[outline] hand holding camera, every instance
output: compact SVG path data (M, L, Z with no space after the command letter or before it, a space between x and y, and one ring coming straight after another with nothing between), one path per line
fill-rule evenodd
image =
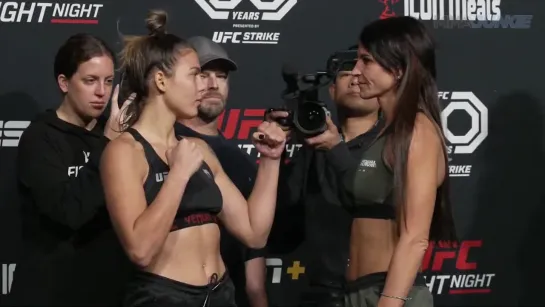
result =
M340 143L342 139L337 127L331 120L330 115L325 118L326 130L320 134L305 139L305 141L308 145L316 148L317 149L324 149L328 150ZM289 122L290 118L290 113L287 111L283 111L280 109L269 109L265 114L265 120L269 122L276 122L282 129L286 135L287 141L292 132L292 127Z
M274 120L286 133L286 137L290 137L293 132L307 140L307 143L316 145L319 148L327 148L340 142L340 137L336 127L330 119L331 113L327 108L325 103L319 99L319 89L329 84L336 78L337 74L340 70L351 70L356 62L357 54L356 48L352 47L351 50L346 50L335 52L328 60L325 70L309 74L301 74L290 65L284 65L282 72L282 77L286 84L286 89L282 92L282 97L285 103L285 108L274 108L268 109L265 113L265 120L270 122Z
M330 150L342 141L342 138L340 134L336 125L332 121L329 115L326 119L327 128L328 129L321 134L311 138L306 139L305 142L309 145L314 147L317 149L321 149Z

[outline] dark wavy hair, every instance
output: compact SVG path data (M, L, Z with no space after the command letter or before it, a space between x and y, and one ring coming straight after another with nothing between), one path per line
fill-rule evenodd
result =
M406 220L401 221L406 203L407 169L408 154L417 113L422 112L435 123L442 140L445 140L442 123L436 81L436 66L435 43L423 24L412 17L394 17L373 22L364 27L359 38L360 43L386 71L396 74L400 69L403 73L397 89L397 103L394 111L392 123L388 128L392 132L388 135L387 152L394 173L394 197L398 213L398 229L406 224ZM438 190L430 230L429 240L442 240L457 241L453 218L449 192L448 160L446 147L444 152L445 172L445 180Z

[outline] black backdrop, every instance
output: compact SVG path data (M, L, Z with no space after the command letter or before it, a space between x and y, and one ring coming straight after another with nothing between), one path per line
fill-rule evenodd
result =
M179 0L175 1L103 0L99 2L72 3L0 2L0 37L2 69L0 89L0 304L8 291L16 266L20 236L14 176L18 137L37 112L59 105L60 100L53 77L52 61L57 48L68 36L77 32L87 32L98 35L120 49L117 28L125 34L143 34L145 12L151 8L164 8L170 13L169 30L183 36L206 35L222 42L239 65L240 71L232 77L231 94L222 127L230 138L251 155L257 155L248 141L248 129L254 126L263 109L280 103L279 94L284 87L279 72L284 61L292 63L304 73L324 68L326 59L333 51L354 44L362 25L377 18L410 14L426 21L437 37L439 82L450 146L452 184L456 219L464 241L459 247L441 243L429 249L424 262L427 279L439 305L462 306L518 306L543 305L542 290L544 285L545 265L538 248L545 236L543 196L544 150L543 123L545 96L542 91L543 71L545 1L539 0L404 0ZM296 304L299 292L306 286L304 273L297 276L295 267L305 268L304 255L311 252L304 245L290 255L271 255L268 261L268 283L272 305L291 306ZM460 16L452 14L457 21L443 21L441 16L448 16L458 2L464 9ZM420 2L433 3L436 11L421 7ZM475 21L474 11L478 12L485 20Z

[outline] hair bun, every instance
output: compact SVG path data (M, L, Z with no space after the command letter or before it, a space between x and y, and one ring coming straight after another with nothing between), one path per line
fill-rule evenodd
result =
M149 32L149 35L152 36L162 35L166 34L166 28L165 28L167 21L167 15L166 11L162 10L153 10L148 13L148 15L146 19L146 26Z

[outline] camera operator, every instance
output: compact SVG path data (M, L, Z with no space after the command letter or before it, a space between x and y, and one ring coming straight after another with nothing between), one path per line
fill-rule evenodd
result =
M320 135L305 139L303 146L292 160L281 171L281 179L279 187L279 204L274 229L269 242L276 248L297 245L304 239L307 243L307 250L312 251L305 260L310 287L309 291L302 294L302 306L342 306L344 302L343 286L347 267L351 218L341 207L341 198L338 193L339 184L336 179L336 165L331 161L335 152L322 150L324 146L315 146L331 131L327 130ZM355 61L347 66L341 67L329 88L329 94L335 104L344 142L354 157L360 156L376 136L383 126L379 116L379 107L376 99L362 99L359 94L360 90L357 81L358 76L351 72ZM278 120L288 116L288 112L274 111L267 115L267 120ZM294 132L288 127L284 127L287 134L294 139ZM327 118L328 125L334 127L331 123L331 119ZM287 237L292 242L287 242Z

